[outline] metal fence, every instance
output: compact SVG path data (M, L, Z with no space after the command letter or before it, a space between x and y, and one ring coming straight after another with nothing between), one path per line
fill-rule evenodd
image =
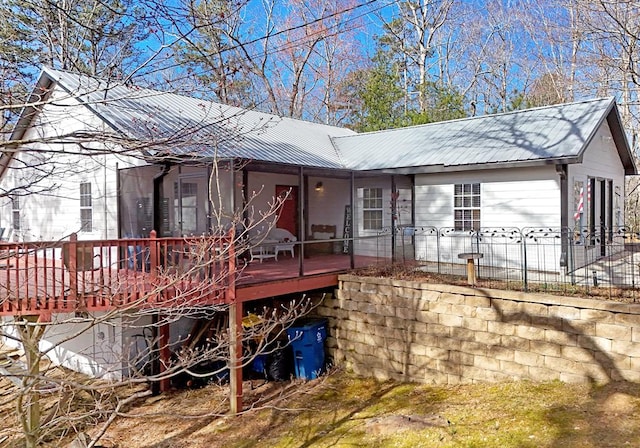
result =
M395 262L416 265L425 272L442 275L465 276L468 254L475 254L476 276L487 286L527 290L547 290L553 292L582 293L620 297L640 301L640 233L623 228L607 229L597 232L567 228L484 228L477 230L459 231L452 228L420 227L405 226L394 230L386 229L380 233L377 243L378 256L394 257Z

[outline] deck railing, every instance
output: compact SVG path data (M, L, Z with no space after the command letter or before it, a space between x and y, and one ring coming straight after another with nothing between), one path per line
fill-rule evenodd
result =
M171 307L212 304L224 300L225 293L235 274L234 246L231 235L187 238L156 238L153 231L150 238L129 238L113 240L78 240L75 234L65 241L0 243L0 315L57 313L118 308Z

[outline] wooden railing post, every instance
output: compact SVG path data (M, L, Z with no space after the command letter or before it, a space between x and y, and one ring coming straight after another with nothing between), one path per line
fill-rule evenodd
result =
M159 262L158 252L159 254L158 248L157 233L154 229L150 233L150 246L149 250L150 262L150 272L153 279L157 275L157 271Z
M70 237L68 245L67 243L68 253L62 256L67 258L67 268L69 275L69 288L70 298L74 303L74 308L78 309L78 285L77 252L77 244L78 238L76 233L72 233Z

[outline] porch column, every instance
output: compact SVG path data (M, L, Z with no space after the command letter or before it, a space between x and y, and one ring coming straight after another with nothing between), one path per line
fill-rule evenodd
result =
M298 216L299 222L298 224L299 228L299 241L306 241L306 221L305 217L307 213L305 203L308 203L308 190L307 186L308 178L304 174L304 169L301 165L299 169L299 178L298 182L299 186L298 204L299 210ZM298 260L299 264L299 275L304 276L304 251L305 247L304 243L300 245L299 258Z
M355 208L355 173L351 170L350 181L350 195L351 217L351 228L350 233L346 236L352 238L348 243L350 258L350 265L351 269L355 269L355 215L356 211Z

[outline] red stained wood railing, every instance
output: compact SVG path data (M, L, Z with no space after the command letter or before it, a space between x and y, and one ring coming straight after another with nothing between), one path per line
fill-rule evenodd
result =
M75 234L65 241L10 243L0 243L0 315L30 315L102 310L153 308L171 308L211 305L225 301L227 288L235 282L235 253L231 235L182 238L156 238L153 231L150 238L80 241Z

